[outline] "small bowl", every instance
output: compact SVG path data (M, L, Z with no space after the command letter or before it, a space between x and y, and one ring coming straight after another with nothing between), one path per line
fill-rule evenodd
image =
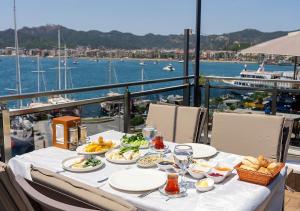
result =
M203 192L210 191L214 186L214 180L209 178L204 178L206 179L202 179L195 183L195 187L198 191ZM199 183L204 181L207 181L208 185L207 187L203 187L199 186Z
M173 169L173 165L174 163L170 161L166 160L162 160L162 161L157 162L157 165L160 170L166 170Z
M210 170L210 168L206 167L204 167L192 164L187 170L192 177L198 179L200 179L204 177L206 172L209 172Z
M205 176L208 178L213 179L215 183L219 183L223 181L226 177L225 174L220 174L222 173L217 172L212 169L213 170L208 171L210 172L205 173ZM216 176L218 175L214 176L209 174L218 174L221 176Z
M192 164L199 166L208 168L212 168L216 166L217 166L218 162L214 161L206 161L201 159L199 160L194 160L194 163Z
M213 168L214 172L215 172L225 175L225 177L229 176L229 174L230 176L234 168L230 165L226 163L218 163L218 165Z

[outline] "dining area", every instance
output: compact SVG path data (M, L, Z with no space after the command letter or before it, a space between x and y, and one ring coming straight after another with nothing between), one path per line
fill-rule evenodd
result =
M9 160L8 164L1 164L0 178L1 186L0 194L7 197L0 199L0 205L9 210L143 210L278 210L284 209L285 182L288 170L285 164L290 136L290 122L281 116L219 112L214 112L210 144L202 142L204 126L208 116L207 109L200 107L192 107L156 104L150 104L145 126L140 133L128 134L114 130L100 131L96 134L89 134L84 141L78 139L76 144L64 141L63 131L53 124L53 146L37 150L21 155L16 156Z

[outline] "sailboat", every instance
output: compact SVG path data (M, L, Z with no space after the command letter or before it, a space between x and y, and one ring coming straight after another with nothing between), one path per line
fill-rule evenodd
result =
M34 150L34 145L33 126L32 121L31 123L27 117L28 116L18 116L11 119L11 127L10 134L12 145L12 156L17 155L32 151ZM14 90L18 94L22 94L21 74L20 65L19 49L18 40L18 36L16 18L16 5L15 0L14 0L13 4L14 20L15 47L16 53L15 58L16 56L16 89ZM19 109L23 107L22 100L19 100L17 104L17 108Z

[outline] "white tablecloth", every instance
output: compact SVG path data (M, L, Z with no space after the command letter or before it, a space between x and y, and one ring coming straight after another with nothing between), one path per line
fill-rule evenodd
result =
M112 188L107 182L97 183L97 181L107 177L114 172L130 168L137 168L136 164L126 165L119 165L111 163L103 159L105 163L105 167L98 171L86 173L59 172L63 175L92 186L96 187L125 199L132 203L141 210L183 210L181 211L215 210L281 210L284 193L284 176L287 169L283 169L278 177L267 187L244 182L238 180L238 175L235 173L221 184L216 184L214 189L208 192L202 193L197 192L193 187L192 183L197 181L191 178L187 180L191 182L191 188L188 189L188 196L183 198L177 198L166 201L166 197L162 195L157 191L143 198L138 198L137 194L122 192ZM23 155L12 158L9 162L9 164L15 174L30 179L30 165L43 168L57 172L62 170L61 165L62 160L71 156L75 156L76 152L61 149L53 147L49 147L31 152ZM241 156L220 152L212 160L227 162L237 164L242 158ZM95 139L100 135L107 139L120 139L123 134L115 131L108 131L103 133L91 136L91 139ZM168 143L171 150L174 147L175 143Z

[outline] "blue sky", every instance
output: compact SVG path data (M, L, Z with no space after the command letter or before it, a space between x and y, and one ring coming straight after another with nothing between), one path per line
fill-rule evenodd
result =
M104 31L118 30L124 32L131 32L137 34L145 34L151 32L157 34L177 34L182 33L184 28L195 28L195 0L17 0L17 17L18 27L27 26L36 26L48 24L60 24L72 28L82 30L88 30L93 29ZM247 28L254 28L264 31L289 30L300 29L300 0L202 0L203 4L202 21L202 34L218 34L241 30ZM12 10L13 0L0 0L0 30L13 27L13 17Z

